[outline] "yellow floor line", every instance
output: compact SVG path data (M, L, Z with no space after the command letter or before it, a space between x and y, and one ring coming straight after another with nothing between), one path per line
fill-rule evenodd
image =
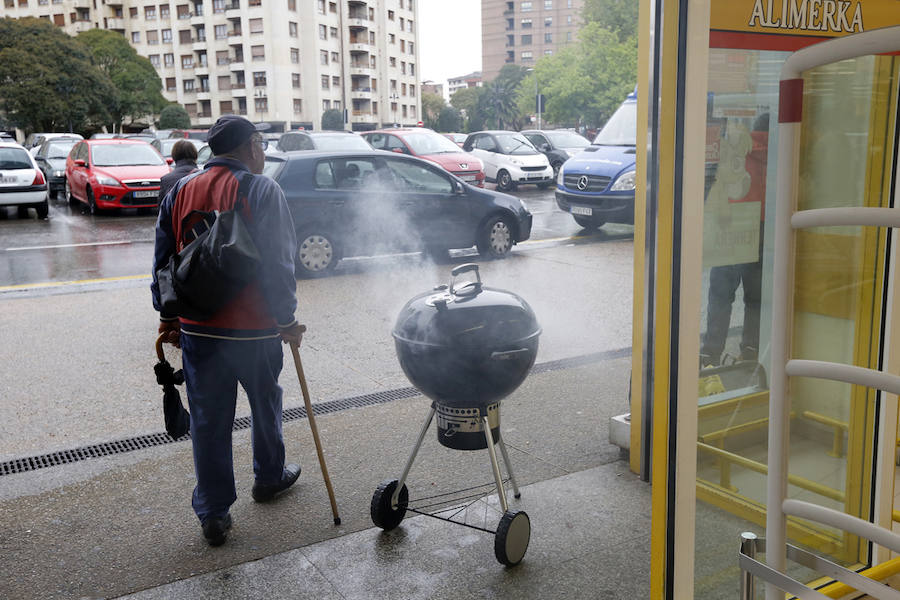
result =
M0 292L28 289L58 287L72 285L79 285L99 283L104 283L144 279L148 279L151 275L138 275L104 278L54 282L33 283L4 286L0 286Z

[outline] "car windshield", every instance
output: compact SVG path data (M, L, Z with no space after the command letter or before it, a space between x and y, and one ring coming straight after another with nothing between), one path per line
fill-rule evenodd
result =
M460 153L460 148L455 143L443 136L435 133L420 132L403 135L403 139L409 146L416 155L423 155L447 153Z
M94 146L92 150L93 165L102 167L125 166L141 166L148 165L153 166L167 164L157 151L148 144L142 143L134 144L106 144Z
M9 170L18 169L34 169L33 165L26 150L19 148L0 148L0 169L5 169Z
M348 134L344 135L330 135L314 136L314 142L317 150L322 150L372 150L372 147L361 137L355 134Z
M60 158L66 158L68 155L71 149L79 140L72 139L74 140L56 141L49 144L47 152L47 157L51 159Z
M544 135L551 140L553 146L560 148L583 148L589 146L590 142L582 136L574 132L568 131L544 131Z
M502 134L495 134L500 150L503 154L526 155L533 155L538 153L529 141L523 136L519 134Z
M627 102L621 105L596 136L593 142L594 145L619 146L636 146L636 108L637 106L635 102Z

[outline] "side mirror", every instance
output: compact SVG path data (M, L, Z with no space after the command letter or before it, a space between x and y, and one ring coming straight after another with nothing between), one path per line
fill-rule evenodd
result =
M85 161L82 159L75 159L74 162L75 166L80 167L85 167L86 165Z
M465 187L464 185L461 181L455 180L453 182L454 191L457 195L461 195L465 193Z
M543 152L547 152L551 151L551 147L548 143L544 143L539 146L538 149Z

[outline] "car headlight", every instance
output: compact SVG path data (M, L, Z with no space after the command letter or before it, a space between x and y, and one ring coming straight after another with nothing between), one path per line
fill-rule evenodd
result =
M635 180L636 172L633 170L621 175L610 189L610 191L631 191L635 190Z
M561 186L564 186L564 177L563 168L561 167L558 172L557 179L557 184Z
M109 176L101 175L97 175L96 178L97 183L101 185L115 187L121 187L121 183L117 180Z
M53 172L53 176L56 177L61 177L65 176L65 171L63 170L54 170Z
M520 160L512 158L509 160L510 164L514 165L519 166L523 164Z

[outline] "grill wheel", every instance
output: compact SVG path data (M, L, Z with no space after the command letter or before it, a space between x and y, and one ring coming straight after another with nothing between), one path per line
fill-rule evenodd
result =
M391 505L391 499L399 481L395 479L383 481L374 492L370 506L370 514L374 524L386 531L396 528L404 518L408 501L408 490L405 483L401 489L396 510Z

